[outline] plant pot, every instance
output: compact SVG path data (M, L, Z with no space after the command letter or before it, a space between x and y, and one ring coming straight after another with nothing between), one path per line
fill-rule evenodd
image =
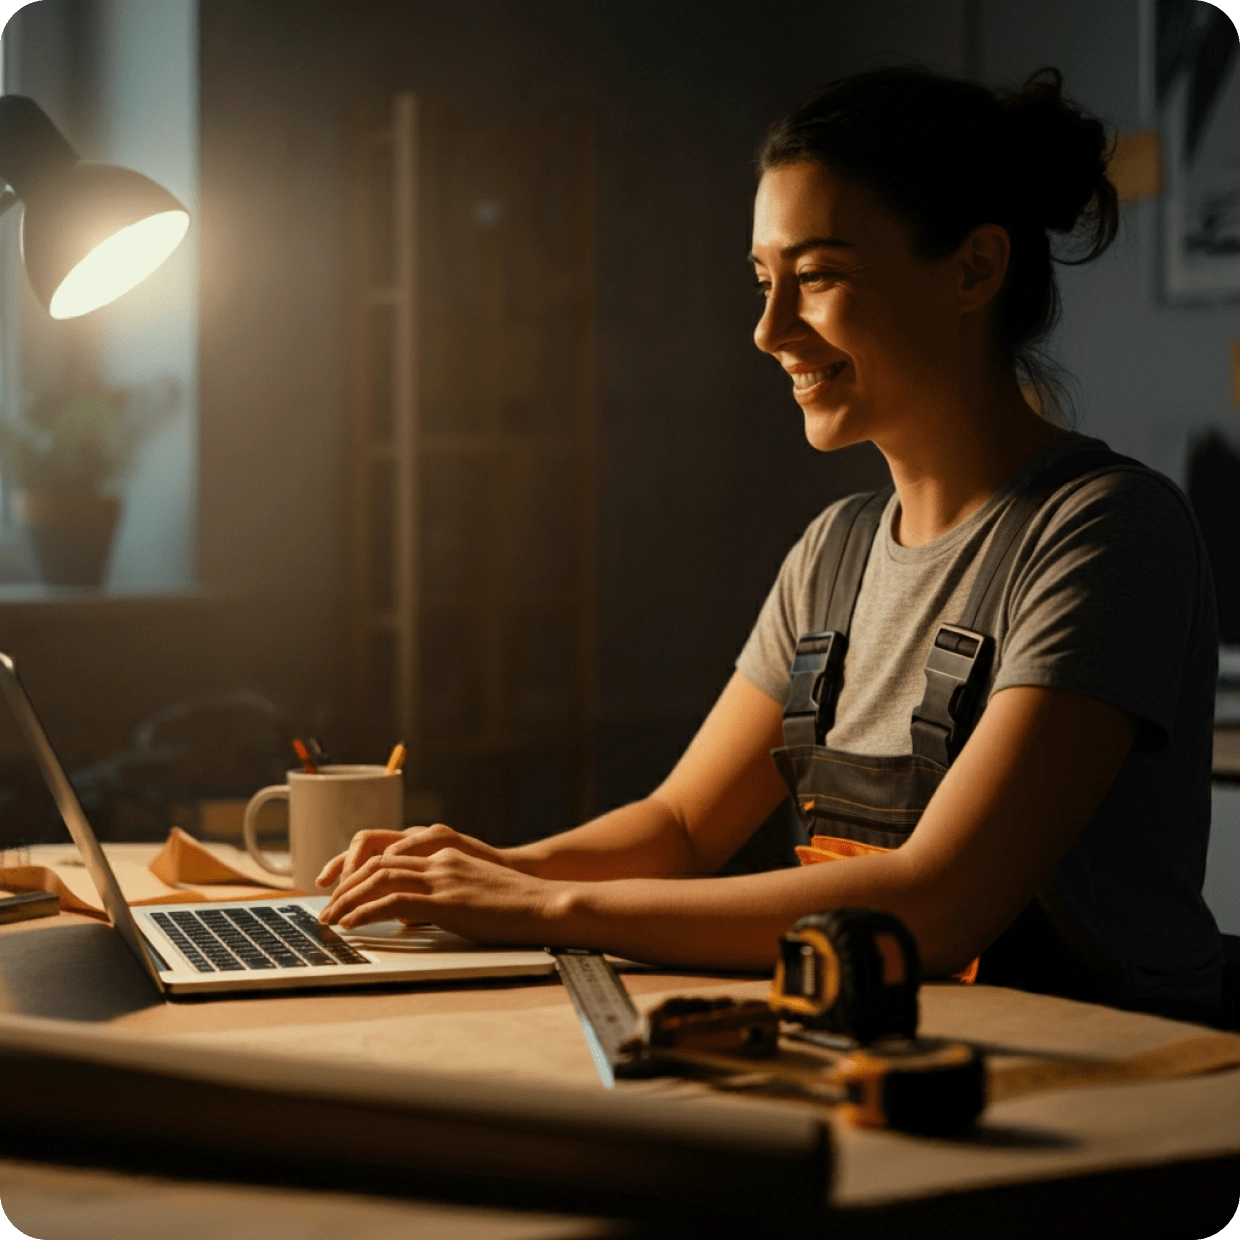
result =
M86 490L23 491L16 498L16 505L29 531L36 560L45 584L61 586L100 586L104 578L121 509L121 500Z

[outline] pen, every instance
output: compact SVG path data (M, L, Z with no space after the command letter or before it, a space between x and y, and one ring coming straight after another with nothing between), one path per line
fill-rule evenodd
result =
M406 757L406 748L402 741L396 744L390 754L386 767L386 773L390 774L395 773L401 770Z
M292 746L298 758L303 764L304 772L308 774L318 774L318 769L308 749L300 738L293 738Z

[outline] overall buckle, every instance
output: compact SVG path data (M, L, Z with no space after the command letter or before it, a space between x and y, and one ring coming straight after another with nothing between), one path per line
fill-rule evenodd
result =
M989 671L994 644L993 637L944 623L939 629L925 665L926 690L922 701L913 713L911 728L914 752L948 767L965 743L973 726L978 696Z
M834 630L802 634L798 640L791 671L791 684L783 716L783 732L785 745L822 744L830 727L839 675L847 642L846 636Z

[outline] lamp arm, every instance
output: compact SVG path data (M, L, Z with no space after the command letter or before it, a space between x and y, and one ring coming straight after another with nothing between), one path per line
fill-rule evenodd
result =
M17 197L24 197L49 179L60 175L78 162L78 154L35 101L21 95L0 95L0 178ZM0 198L4 206L12 205Z

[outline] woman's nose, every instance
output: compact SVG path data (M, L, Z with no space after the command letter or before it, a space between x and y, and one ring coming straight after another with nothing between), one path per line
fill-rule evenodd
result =
M756 346L763 352L774 353L797 336L799 317L797 309L797 289L777 281L767 295L762 314L755 328L754 339Z

